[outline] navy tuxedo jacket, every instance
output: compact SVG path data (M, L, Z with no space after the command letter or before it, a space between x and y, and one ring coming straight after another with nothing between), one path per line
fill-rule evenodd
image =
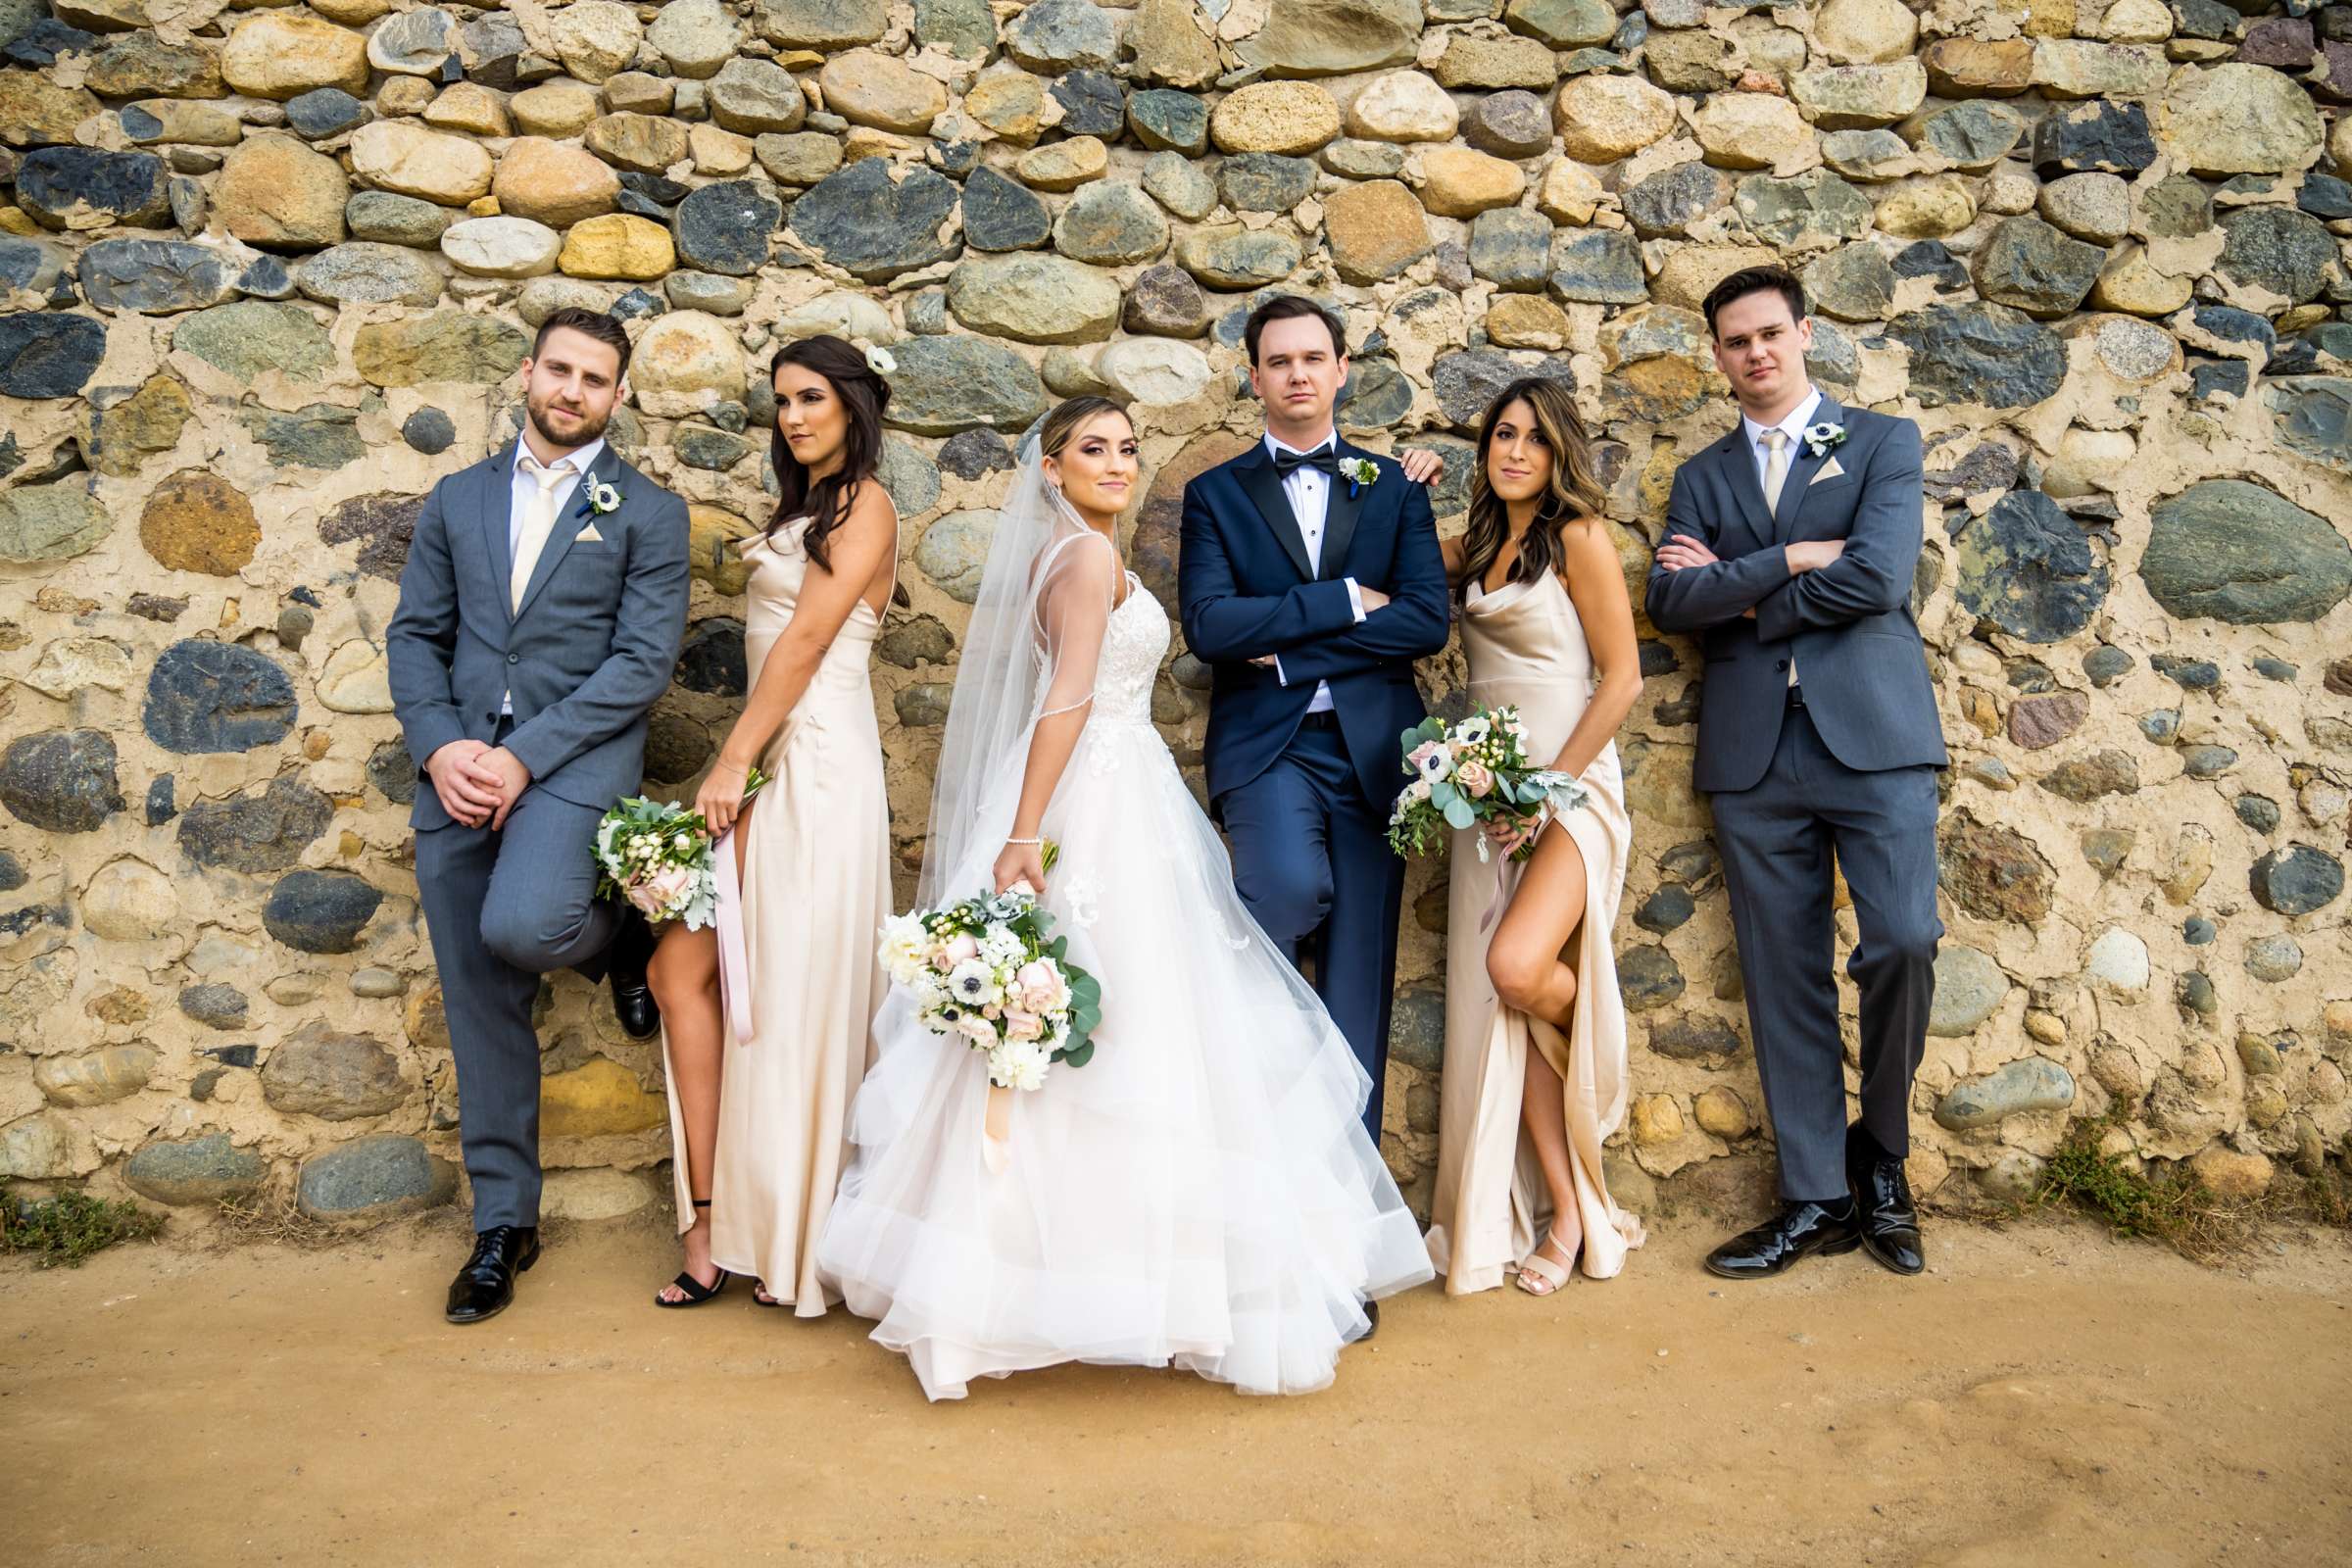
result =
M1212 802L1261 775L1296 735L1319 682L1328 682L1349 759L1370 802L1385 808L1404 783L1399 736L1425 716L1411 662L1444 647L1448 635L1447 582L1425 487L1407 481L1396 463L1338 441L1341 458L1370 458L1378 474L1368 486L1332 478L1318 570L1311 562L1270 454L1262 438L1250 451L1192 480L1184 495L1179 564L1182 626L1190 652L1213 669L1213 694L1206 740L1207 789ZM1357 623L1344 578L1392 598ZM1250 661L1268 654L1281 656L1281 672Z
M1697 634L1706 662L1693 783L1704 792L1740 791L1756 785L1772 762L1785 713L1789 659L1794 657L1808 713L1834 757L1858 772L1948 763L1936 702L1909 599L1922 547L1924 490L1921 436L1910 419L1840 407L1825 395L1815 422L1844 425L1847 439L1818 455L1799 442L1775 512L1769 513L1742 424L1677 468L1668 505L1667 533L1697 538L1718 556L1718 564L1671 572L1652 564L1645 599L1648 617L1660 631ZM1841 559L1823 568L1790 576L1782 548L1792 541L1844 540Z

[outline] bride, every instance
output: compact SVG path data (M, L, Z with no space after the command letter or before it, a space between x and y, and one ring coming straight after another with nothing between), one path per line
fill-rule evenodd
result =
M1167 613L1119 560L1114 520L1138 490L1138 442L1124 412L1101 398L1075 398L1049 414L1011 485L971 621L943 747L918 900L925 907L1027 881L1102 991L1093 1060L1056 1067L1039 1091L991 1090L981 1055L921 1026L903 992L893 992L874 1024L878 1055L852 1113L853 1157L818 1248L818 1266L882 1345L906 1354L929 1398L962 1397L968 1380L1071 1361L1183 1367L1252 1393L1305 1393L1329 1384L1341 1347L1368 1331L1363 1303L1432 1277L1415 1222L1358 1119L1371 1086L1320 1003L1239 904L1225 852L1151 721L1151 689L1170 639Z

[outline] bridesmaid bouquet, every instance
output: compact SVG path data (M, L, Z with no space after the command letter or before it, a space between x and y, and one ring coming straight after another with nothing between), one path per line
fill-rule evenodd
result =
M1526 752L1527 732L1513 705L1491 710L1482 707L1450 727L1434 715L1401 736L1404 770L1415 776L1396 798L1389 825L1389 842L1398 856L1425 855L1446 831L1468 829L1486 820L1537 825L1547 815L1577 808L1586 801L1586 792L1570 773L1534 766ZM1490 858L1489 843L1482 833L1476 843L1482 864ZM1513 858L1523 860L1533 854L1533 840L1514 851Z
M1067 960L1067 937L1048 937L1053 919L1023 886L1003 893L974 897L950 906L890 917L880 931L879 960L894 983L911 993L920 1021L938 1036L961 1038L987 1057L990 1083L1004 1089L1038 1090L1054 1062L1083 1067L1095 1052L1092 1030L1100 1024L1101 987L1096 977Z
M601 820L592 847L601 872L599 896L621 896L654 923L682 918L690 930L708 928L715 919L716 888L712 840L704 817L697 811L641 797L623 797ZM768 780L757 766L750 771L743 799L748 803Z

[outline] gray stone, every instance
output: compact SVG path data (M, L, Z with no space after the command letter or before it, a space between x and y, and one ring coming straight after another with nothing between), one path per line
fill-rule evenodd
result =
M94 372L106 350L107 330L103 323L89 317L58 313L20 313L0 316L0 395L23 399L61 398L78 395Z
M2151 530L2139 568L2152 597L2172 614L2187 617L2205 616L2239 625L2318 620L2352 592L2352 547L2328 521L2246 480L2215 479L2202 482L2150 509Z
M153 1200L178 1206L209 1205L256 1195L266 1183L269 1166L256 1152L232 1147L225 1133L216 1131L181 1140L153 1140L138 1149L122 1166L122 1178L133 1191Z
M1988 1198L2001 1201L2020 1203L2032 1201L2040 1192L2047 1166L2045 1160L2023 1150L2003 1150L1992 1162L1975 1173L1976 1186Z
M938 236L957 205L957 187L929 169L915 169L894 184L885 159L862 159L827 176L793 205L789 227L827 261L871 283L951 258L955 249Z
M1873 211L1871 200L1849 182L1826 171L1814 171L1785 179L1766 173L1747 176L1740 181L1737 191L1738 211L1749 230L1765 243L1787 251L1806 251L1860 237L1870 229Z
M1655 1054L1675 1059L1716 1063L1740 1055L1746 1050L1745 1042L1736 1031L1716 1019L1684 1015L1665 1019L1651 1026L1649 1034L1649 1049Z
M1551 119L1543 99L1531 91L1513 88L1484 94L1463 119L1462 131L1472 146L1491 155L1514 161L1536 157L1548 150L1552 137Z
M2238 760L2236 752L2228 747L2207 745L2188 748L2183 754L2183 772L2186 777L2197 779L2209 779L2225 775Z
M912 517L930 510L941 494L941 478L939 469L932 461L906 441L887 437L883 442L877 474L901 517Z
M357 1140L304 1161L297 1179L297 1202L302 1211L315 1218L329 1220L377 1219L447 1203L456 1194L457 1172L449 1162L433 1155L414 1137L386 1134Z
M1542 214L1518 208L1500 208L1479 214L1472 221L1468 254L1472 271L1505 291L1542 292L1550 276L1552 225Z
M1874 321L1885 318L1892 308L1896 280L1889 262L1876 244L1863 239L1817 256L1799 273L1810 302L1819 313L1849 321Z
M1055 249L1076 261L1106 266L1120 266L1152 260L1168 246L1170 227L1159 208L1138 186L1122 181L1104 180L1088 183L1070 198L1053 226Z
M350 93L336 87L320 87L298 95L284 104L284 112L288 125L308 140L319 141L350 131L367 122L372 117L368 107Z
M1948 941L1939 947L1935 963L1934 995L1927 1032L1934 1037L1965 1037L1998 1009L2010 987L2008 977L1994 958L1980 950Z
M2259 289L2294 304L2308 303L2344 278L2336 241L2316 219L2288 207L2269 205L2243 208L2223 217L2220 225L2227 237L2216 269L2225 277L2243 286Z
M1159 152L1146 162L1142 178L1144 190L1176 216L1196 222L1206 218L1218 203L1216 184L1205 171L1189 158L1174 152Z
M454 422L446 413L437 409L423 408L412 413L401 427L403 438L412 449L427 455L438 455L454 443L456 432Z
M214 247L178 241L119 239L94 242L81 253L78 278L89 304L104 309L159 314L195 310L220 303L234 292L234 273L229 256Z
M2020 114L2003 104L1979 99L1967 100L1924 114L1906 124L1905 130L1915 145L1941 156L1960 169L1976 172L1989 169L2010 154L2025 136L2026 122Z
M649 717L646 751L646 778L651 782L665 784L681 783L698 775L716 749L707 729L701 723L683 714L657 709Z
M748 278L682 270L669 273L663 280L663 290L672 308L727 317L739 316L749 307L756 288Z
M1635 911L1633 919L1641 929L1663 935L1681 927L1695 913L1695 903L1687 889L1670 883L1659 886Z
M2328 376L2265 378L2263 389L2265 407L2272 413L2275 435L2281 446L2340 471L2352 471L2352 380Z
M243 992L229 984L216 982L182 987L177 999L178 1008L184 1015L197 1022L218 1030L229 1031L243 1028L248 1018L250 1007L249 1000Z
M714 616L695 623L683 640L674 674L674 681L688 690L715 696L741 697L749 685L743 622L731 616Z
M671 224L680 262L708 272L733 276L748 276L767 262L770 236L783 219L783 207L767 186L738 179L697 187L678 204Z
M1081 68L1108 69L1117 63L1117 37L1109 14L1088 0L1036 0L1004 27L1002 38L1004 53L1032 72L1054 74Z
M1341 137L1325 145L1317 154L1321 167L1328 172L1348 179L1393 178L1402 171L1406 158L1405 148L1393 143Z
M1148 149L1172 151L1197 158L1206 150L1208 112L1205 102L1192 94L1162 87L1136 92L1126 102L1127 122L1138 142Z
M370 783L396 806L413 804L419 783L417 767L402 740L394 739L380 743L372 750L366 764L366 772Z
M1996 224L1977 253L1973 276L1983 298L2043 318L2062 317L2076 311L2095 283L2107 256L2104 248L2070 238L2055 226L2032 217L2011 217Z
M196 313L174 323L171 342L173 350L191 354L241 381L250 381L274 368L298 380L317 376L336 361L332 341L309 310L289 304L238 301Z
M277 466L334 469L366 456L367 446L357 430L358 410L337 405L311 404L289 414L257 407L240 411L240 419Z
M390 191L365 190L354 193L345 203L345 222L353 240L426 249L438 246L444 234L462 215L461 210Z
M914 552L914 563L927 579L950 597L967 605L975 603L988 552L1001 516L992 510L969 510L951 513L937 519L926 528Z
M1182 238L1177 245L1177 263L1208 287L1231 291L1255 289L1284 281L1298 268L1304 256L1297 237L1277 229L1251 231L1235 224L1199 230Z
M1662 945L1644 944L1629 949L1618 958L1618 981L1627 1011L1644 1011L1668 1004L1682 996L1686 988L1686 979L1672 956Z
M325 831L333 817L334 804L324 795L293 776L280 776L259 791L220 801L197 801L180 817L177 839L183 852L198 865L254 873L282 871L299 863L303 851Z
M1108 339L1117 323L1122 299L1113 274L1055 256L1017 252L967 259L956 266L948 280L948 304L957 320L972 331L1034 343L1066 344Z
M154 227L166 225L172 219L168 170L162 159L148 153L104 151L85 147L42 146L24 156L16 175L15 192L18 205L44 226L54 229L104 224Z
M829 52L874 43L884 36L889 23L885 0L759 0L759 27L763 38L782 47Z
M913 669L927 663L943 665L949 662L955 648L955 639L944 624L931 615L896 619L876 642L876 656L897 668Z
M1248 153L1226 158L1218 167L1216 177L1219 190L1226 204L1238 211L1289 213L1312 194L1316 177L1315 166L1307 160L1268 153Z
M19 819L34 827L57 833L92 832L125 806L118 785L116 748L112 737L99 729L38 732L13 740L0 755L0 804Z
M1052 85L1051 96L1063 112L1059 128L1064 136L1089 135L1115 141L1125 122L1124 93L1116 80L1099 71L1081 70L1069 73Z
M32 564L65 560L84 554L106 538L113 528L115 514L93 497L82 482L71 481L0 490L0 563Z
M285 874L272 888L263 908L264 926L274 939L299 951L317 954L337 954L355 951L360 933L381 905L382 892L356 875L343 871L298 869Z
M919 45L938 46L965 59L984 60L994 51L997 35L996 20L986 0L916 0L914 15L914 38Z
M2266 983L2281 983L2292 978L2302 967L2304 956L2301 947L2292 936L2279 934L2258 939L2246 945L2243 966L2252 977Z
M2050 793L2082 806L2109 796L2135 794L2139 788L2136 761L2127 753L2110 749L2067 761L2054 769L2039 782Z
M1131 333L1197 339L1208 330L1210 313L1207 297L1193 276L1174 265L1160 265L1147 269L1128 284L1122 312L1122 326Z
M1640 304L1648 298L1638 240L1631 234L1617 229L1562 230L1553 241L1549 292L1562 301L1606 304Z
M894 696L894 708L899 724L905 727L936 728L946 724L954 686L947 682L916 682L901 688Z
M1443 990L1433 985L1415 983L1399 988L1395 995L1388 1044L1391 1059L1428 1074L1443 1070L1446 1007Z
M1243 61L1277 76L1315 76L1350 74L1412 61L1425 24L1421 0L1272 0L1264 25L1241 47Z
M1517 360L1494 350L1467 350L1441 355L1432 366L1431 386L1442 413L1457 429L1475 429L1495 396L1510 382L1529 375L1544 376L1574 386L1574 375L1566 356Z
M1886 333L1911 349L1909 391L1927 408L1970 403L1996 409L2025 408L2055 396L2066 375L2066 353L2056 334L2019 312L1998 305L1972 303L1907 313L1890 325Z
M2251 866L2249 881L2252 894L2264 907L2281 915L2296 916L2312 913L2330 904L2343 891L2345 876L2340 859L2325 851L2300 843L2267 853Z
M281 1112L307 1114L334 1122L383 1114L399 1105L410 1094L393 1054L369 1035L329 1031L322 1023L309 1024L288 1037L271 1052L259 1073L263 1094L270 1105Z
M1940 1099L1934 1115L1938 1124L1955 1132L1994 1126L2013 1114L2065 1109L2074 1103L2077 1086L2065 1067L2044 1057L2031 1056L2010 1063L1990 1074L1962 1080Z
M1897 133L1882 127L1834 131L1823 137L1821 145L1824 162L1834 171L1852 179L1881 180L1894 178L1913 171L1912 148Z
M333 546L361 540L357 565L362 572L393 582L399 579L416 519L426 499L421 495L368 495L354 498L341 504L318 524L320 541ZM619 419L615 417L614 430L618 431Z
M807 186L819 183L843 165L841 138L830 133L805 131L786 134L768 133L755 137L755 156L765 172L784 185Z
M1340 395L1341 423L1348 428L1363 429L1393 426L1402 420L1411 410L1414 386L1393 363L1385 359L1366 356L1351 360L1349 376Z
M1011 469L1015 465L1011 450L1001 436L992 430L981 428L964 431L949 438L941 447L937 460L940 467L966 481L977 479L990 472Z
M2031 160L2045 179L2059 174L2088 172L2134 173L2151 166L2157 160L2157 149L2145 108L2140 103L2096 100L2054 107L2035 123Z
M706 471L723 472L731 468L753 451L752 443L737 435L706 425L682 422L672 429L671 444L681 463Z
M1053 220L1044 202L1031 190L993 169L982 166L967 176L962 193L962 221L965 240L976 250L1002 252L1036 248L1045 244L1053 230Z
M306 297L327 304L388 304L427 306L437 303L442 291L442 274L428 254L400 245L357 241L335 246L306 258L297 270L297 286Z
M1703 162L1693 160L1664 169L1627 187L1620 195L1622 211L1642 236L1684 235L1690 226L1732 202L1733 186L1729 176Z

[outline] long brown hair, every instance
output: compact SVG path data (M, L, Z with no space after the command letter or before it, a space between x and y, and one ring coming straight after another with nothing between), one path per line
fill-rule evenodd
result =
M779 502L766 528L770 537L787 522L806 514L811 517L802 540L809 560L830 572L827 536L846 520L862 484L875 478L880 459L882 414L891 396L888 382L870 367L863 352L839 337L820 335L788 342L778 349L769 368L770 382L785 365L799 366L824 378L844 405L847 416L843 460L836 471L812 482L808 468L792 454L778 419L771 433L771 458L779 488Z
M1544 377L1528 377L1510 383L1490 405L1479 430L1464 549L1464 570L1459 591L1464 598L1478 585L1509 541L1509 521L1504 502L1492 491L1488 474L1490 446L1503 412L1514 402L1525 402L1534 413L1537 433L1552 455L1549 485L1521 543L1507 581L1530 582L1558 567L1561 555L1558 532L1564 522L1600 514L1605 497L1593 471L1590 441L1567 383Z

